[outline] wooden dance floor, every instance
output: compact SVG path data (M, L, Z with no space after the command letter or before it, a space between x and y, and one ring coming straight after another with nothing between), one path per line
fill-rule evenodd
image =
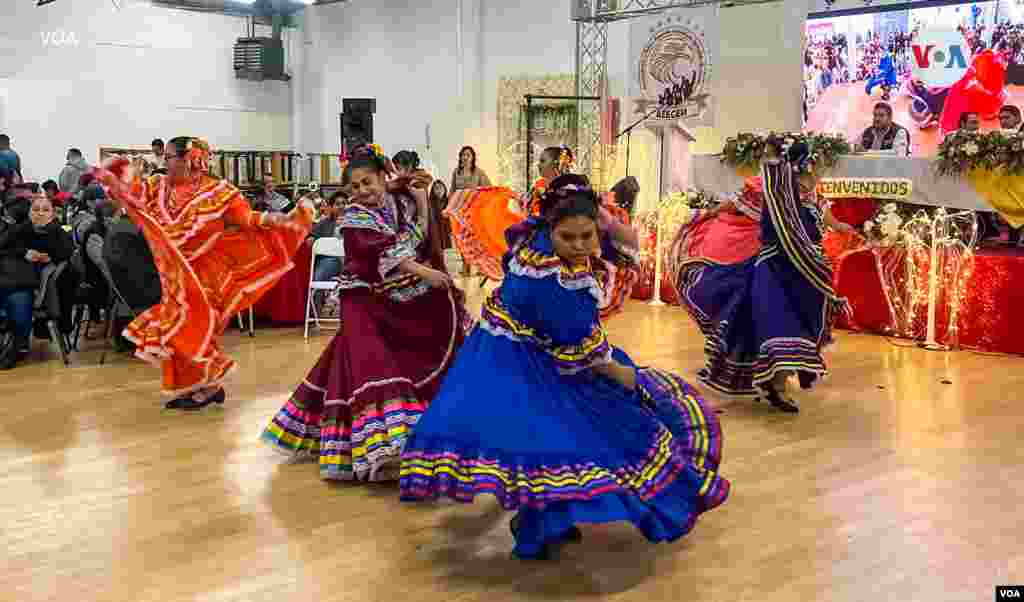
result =
M786 415L750 401L722 402L725 442L723 472L733 483L732 499L703 518L688 538L671 545L650 545L627 525L583 526L584 542L562 547L555 562L527 563L511 560L508 517L488 498L473 506L400 504L396 485L325 485L312 464L288 464L258 441L261 430L330 340L326 334L303 341L301 329L260 330L253 339L232 333L224 343L242 367L225 406L190 415L164 411L157 397L158 371L121 355L100 367L98 342L68 369L39 349L32 363L0 375L0 520L3 526L0 601L336 601L427 600L499 602L513 600L722 601L991 601L995 585L1024 582L1024 430L1024 373L1020 359L962 352L943 354L902 347L874 336L840 334L828 384L802 397L802 414ZM608 326L612 340L640 360L693 377L702 360L702 340L681 309L634 303Z
M865 128L872 124L873 105L881 100L881 92L878 88L871 98L864 93L865 82L833 85L819 97L815 106L810 111L805 129L810 131L841 132L852 142L858 141ZM891 101L894 111L894 121L909 129L912 141L913 154L923 156L934 156L942 138L937 125L925 130L918 129L909 115L910 98L893 92ZM1008 104L1024 106L1024 86L1012 85L1006 87ZM986 131L1000 128L998 118L982 121L982 129Z

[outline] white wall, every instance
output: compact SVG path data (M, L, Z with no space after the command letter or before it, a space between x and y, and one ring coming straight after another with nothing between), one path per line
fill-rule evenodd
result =
M540 11L534 2L516 4L498 0L436 0L416 4L394 0L377 2L354 0L348 3L310 7L304 19L305 86L297 111L302 113L295 128L305 150L337 152L340 144L338 118L343 97L376 97L375 139L389 154L405 148L416 148L436 165L438 174L447 178L457 163L458 148L467 143L477 148L481 165L493 173L497 163L497 84L501 76L573 72L576 27L569 20L569 0L560 0ZM425 152L425 127L431 127L431 151Z
M304 18L304 79L301 89L301 123L296 125L303 150L310 152L338 152L340 148L340 115L343 98L376 98L377 104L374 125L374 139L390 154L404 148L420 148L425 144L427 123L431 124L433 146L447 148L461 138L461 126L466 116L458 116L455 24L457 17L456 0L442 0L426 3L356 1L308 8ZM459 124L459 131L453 132L452 123Z
M0 1L0 130L12 136L12 145L21 155L26 178L39 181L58 176L68 147L79 147L93 163L101 146L146 147L153 138L192 135L206 136L215 147L230 149L291 149L291 86L284 82L248 82L234 79L231 50L236 39L245 35L245 21L239 18L171 10L124 0L120 12L107 0L62 0L43 7L21 0ZM45 44L40 34L62 30L77 37L77 46Z

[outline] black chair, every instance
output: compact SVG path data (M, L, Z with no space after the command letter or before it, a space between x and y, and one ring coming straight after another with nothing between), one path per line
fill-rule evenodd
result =
M70 366L70 355L72 348L69 332L62 332L60 325L62 318L62 303L60 291L61 278L64 277L70 263L66 261L56 265L49 265L44 269L39 287L36 292L33 313L34 323L44 323L48 337L36 337L40 338L48 338L50 342L56 344L65 366Z

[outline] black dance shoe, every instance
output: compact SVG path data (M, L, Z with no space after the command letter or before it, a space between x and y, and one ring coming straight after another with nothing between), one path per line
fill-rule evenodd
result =
M219 404L223 404L226 398L226 393L222 387L214 394L202 401L196 400L189 396L177 398L169 402L165 406L166 409L178 409L188 411L194 411L199 410L213 403Z
M817 380L817 375L811 372L800 371L798 374L799 383L802 389L806 390L810 389Z

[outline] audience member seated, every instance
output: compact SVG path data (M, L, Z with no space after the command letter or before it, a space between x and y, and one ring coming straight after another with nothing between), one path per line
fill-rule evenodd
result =
M110 271L113 283L122 299L136 315L160 302L162 290L160 279L151 250L141 230L127 218L122 216L109 223L102 251L102 258ZM132 318L128 317L119 317L115 320L114 331L119 334ZM121 339L120 345L128 345L127 341Z
M958 132L976 133L980 133L981 123L980 115L976 112L965 112L960 115L959 121L958 130L950 134L954 134Z
M14 334L18 360L27 354L32 330L34 294L39 282L39 277L33 265L28 259L28 243L32 235L33 226L30 220L31 194L27 188L14 187L6 190L3 202L3 217L0 221L0 307L6 315L6 320Z
M294 209L295 205L290 199L274 190L273 175L267 174L263 176L263 188L257 196L253 199L252 206L255 211L273 212L280 213L287 213Z
M96 207L105 200L105 194L102 187L90 184L81 192L81 197L74 205L73 210L69 211L68 223L72 228L73 241L77 245L84 245L86 241L85 233L93 224L96 219Z
M30 188L18 187L8 192L4 207L5 219L0 227L0 295L7 318L13 325L19 360L28 352L33 320L33 308L35 304L35 292L40 288L41 280L47 266L51 264L57 265L69 259L73 251L73 242L57 221L52 203L43 193L32 194Z
M321 219L314 227L310 235L313 240L339 236L339 231L341 212L345 197L344 193L338 191L321 205ZM323 256L317 258L313 277L314 281L329 281L340 275L342 267L342 258Z
M897 156L908 156L910 152L910 135L908 130L900 125L893 122L893 110L891 105L885 102L879 102L873 108L873 123L871 127L865 129L856 147L857 151L894 151Z
M115 210L111 202L103 201L96 206L94 213L94 219L82 234L83 243L76 251L77 260L75 264L80 277L79 294L75 297L80 302L96 309L107 307L109 298L109 282L113 279L103 255L104 247L109 225L113 218Z

